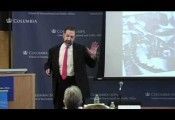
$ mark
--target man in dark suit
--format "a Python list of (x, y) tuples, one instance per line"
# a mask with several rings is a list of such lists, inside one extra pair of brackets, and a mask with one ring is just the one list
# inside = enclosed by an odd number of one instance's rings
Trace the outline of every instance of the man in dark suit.
[(90, 95), (89, 94), (89, 86), (87, 77), (86, 66), (87, 65), (90, 67), (94, 67), (96, 63), (97, 54), (97, 50), (99, 46), (97, 42), (93, 42), (90, 49), (83, 46), (74, 42), (76, 34), (76, 32), (75, 27), (69, 26), (64, 29), (63, 34), (63, 40), (64, 40), (62, 44), (57, 45), (49, 50), (49, 53), (48, 60), (45, 64), (45, 70), (47, 75), (50, 76), (52, 73), (52, 77), (53, 97), (54, 107), (55, 109), (59, 108), (62, 109), (64, 105), (63, 100), (64, 92), (66, 88), (72, 85), (77, 85), (81, 90), (83, 95), (83, 99)]

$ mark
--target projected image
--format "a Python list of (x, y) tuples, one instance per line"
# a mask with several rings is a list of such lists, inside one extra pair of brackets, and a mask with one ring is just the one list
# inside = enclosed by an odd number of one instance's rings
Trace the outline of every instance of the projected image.
[(122, 42), (123, 46), (123, 76), (142, 75), (161, 75), (159, 74), (170, 75), (175, 74), (175, 20), (175, 12), (123, 12), (122, 16), (123, 30), (123, 36), (122, 34), (123, 40)]

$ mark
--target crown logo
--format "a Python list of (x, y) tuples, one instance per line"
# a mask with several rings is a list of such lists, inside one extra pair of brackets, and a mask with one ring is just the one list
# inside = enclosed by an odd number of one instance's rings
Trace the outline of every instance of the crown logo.
[(29, 53), (26, 51), (27, 50), (23, 51), (23, 55), (27, 55)]
[(7, 18), (9, 19), (6, 19), (7, 24), (8, 23), (12, 23), (12, 19), (11, 18)]
[(56, 33), (56, 29), (52, 29), (51, 31), (53, 34)]
[(151, 93), (147, 92), (146, 91), (145, 96), (150, 96), (150, 94)]

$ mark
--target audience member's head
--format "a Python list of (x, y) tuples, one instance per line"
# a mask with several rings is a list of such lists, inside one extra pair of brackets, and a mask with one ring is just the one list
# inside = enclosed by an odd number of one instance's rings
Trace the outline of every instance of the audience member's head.
[(85, 105), (84, 108), (85, 109), (109, 109), (109, 106), (108, 106), (104, 104), (87, 104), (89, 105)]
[(71, 86), (67, 88), (64, 93), (64, 97), (63, 101), (66, 109), (77, 109), (81, 106), (83, 101), (82, 100), (82, 94), (80, 89), (78, 88), (80, 87), (75, 86)]

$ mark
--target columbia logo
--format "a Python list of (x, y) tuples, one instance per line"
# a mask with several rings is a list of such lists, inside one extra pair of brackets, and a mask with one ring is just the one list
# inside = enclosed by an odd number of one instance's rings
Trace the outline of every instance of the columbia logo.
[(147, 92), (146, 91), (145, 96), (150, 96), (150, 94), (151, 93)]
[(9, 19), (6, 19), (7, 24), (8, 23), (12, 23), (12, 19), (11, 18), (7, 18)]
[(54, 33), (52, 34), (56, 33), (56, 29), (52, 29), (51, 32), (52, 33)]
[(23, 51), (23, 55), (27, 55), (29, 53), (27, 51)]

